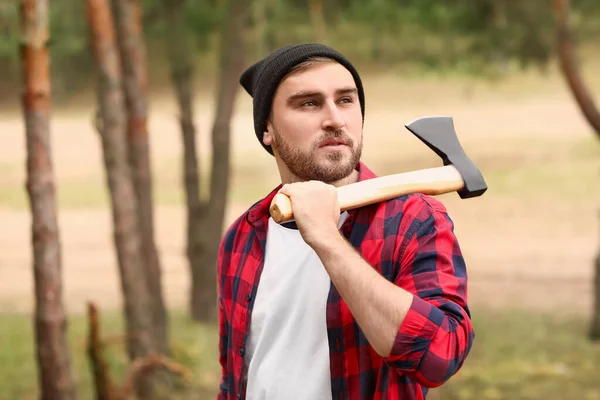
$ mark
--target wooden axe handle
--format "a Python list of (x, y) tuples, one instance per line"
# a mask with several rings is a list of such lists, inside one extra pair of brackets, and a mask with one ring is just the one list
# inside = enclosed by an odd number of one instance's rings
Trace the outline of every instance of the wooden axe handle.
[[(447, 166), (420, 170), (373, 178), (340, 187), (337, 190), (341, 212), (387, 200), (412, 193), (421, 193), (427, 195), (437, 195), (457, 191), (463, 188), (464, 184), (462, 176), (454, 166), (448, 164)], [(294, 218), (291, 200), (287, 195), (279, 193), (274, 196), (270, 206), (271, 217), (278, 223), (290, 221)]]

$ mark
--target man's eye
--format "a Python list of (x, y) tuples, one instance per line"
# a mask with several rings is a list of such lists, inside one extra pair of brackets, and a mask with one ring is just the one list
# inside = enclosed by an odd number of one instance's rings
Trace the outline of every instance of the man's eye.
[(354, 100), (350, 97), (345, 97), (339, 100), (342, 102), (345, 103), (350, 103)]
[(305, 107), (309, 107), (316, 106), (316, 102), (314, 101), (307, 101), (301, 104), (301, 105)]

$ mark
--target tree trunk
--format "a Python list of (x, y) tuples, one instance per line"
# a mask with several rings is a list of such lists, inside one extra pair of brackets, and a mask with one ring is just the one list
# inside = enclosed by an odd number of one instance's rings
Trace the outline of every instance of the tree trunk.
[[(100, 336), (100, 325), (98, 311), (96, 305), (92, 303), (88, 303), (88, 311), (89, 327), (87, 347), (87, 353), (92, 370), (95, 392), (95, 400), (117, 400), (116, 390), (110, 374), (110, 368), (103, 354), (103, 348), (102, 339)], [(88, 5), (93, 1), (88, 0)]]
[(499, 42), (504, 40), (508, 27), (507, 6), (508, 8), (507, 0), (493, 0), (490, 4), (492, 8), (492, 18), (491, 25), (493, 26), (494, 36), (493, 45), (491, 50), (492, 60), (496, 65), (497, 72), (502, 76), (506, 76), (508, 74), (509, 64), (509, 59), (505, 51), (502, 47)]
[(595, 132), (600, 140), (600, 112), (595, 104), (592, 96), (582, 78), (575, 52), (570, 26), (568, 21), (569, 17), (569, 0), (554, 0), (554, 9), (557, 22), (557, 36), (558, 52), (560, 67), (572, 93), (582, 113)]
[[(152, 306), (152, 294), (145, 281), (145, 274), (135, 192), (131, 168), (128, 160), (126, 115), (124, 98), (121, 87), (121, 70), (110, 8), (106, 0), (87, 0), (87, 16), (90, 29), (91, 44), (97, 67), (98, 81), (97, 89), (99, 110), (98, 130), (101, 138), (106, 178), (111, 199), (114, 241), (117, 254), (124, 304), (124, 311), (126, 319), (127, 349), (131, 360), (144, 357), (151, 353), (156, 347), (152, 334), (153, 326), (152, 316), (148, 311)], [(152, 388), (152, 376), (144, 376), (140, 382), (139, 389), (144, 398), (149, 398)]]
[(49, 37), (49, 12), (47, 0), (22, 0), (20, 6), (21, 28), (24, 35), (21, 42), (21, 55), (24, 89), (22, 104), (25, 123), (27, 154), (27, 187), (32, 215), (32, 233), (33, 263), (36, 305), (35, 310), (35, 330), (40, 398), (44, 400), (54, 400), (73, 399), (77, 397), (71, 367), (71, 357), (67, 339), (67, 320), (63, 303), (62, 288), (62, 266), (60, 237), (57, 219), (50, 133), (50, 123), (51, 93), (49, 75), (49, 55), (47, 45)]
[(327, 26), (323, 12), (324, 8), (323, 0), (310, 0), (310, 11), (311, 23), (313, 28), (315, 40), (320, 43), (325, 43), (327, 40)]
[(128, 113), (127, 130), (130, 163), (132, 166), (136, 195), (138, 203), (138, 215), (141, 231), (141, 238), (144, 260), (146, 280), (151, 293), (151, 305), (148, 309), (153, 319), (153, 335), (159, 351), (165, 354), (169, 353), (168, 348), (168, 333), (166, 309), (163, 298), (161, 279), (161, 271), (157, 248), (154, 241), (153, 210), (152, 176), (147, 125), (147, 81), (145, 48), (141, 18), (141, 7), (138, 0), (113, 0), (113, 11), (116, 23), (117, 39), (121, 61), (126, 104)]
[[(377, 62), (381, 61), (383, 59), (384, 51), (382, 43), (384, 38), (387, 33), (386, 31), (387, 27), (387, 23), (380, 22), (376, 26), (374, 23), (371, 30), (369, 33), (371, 37), (371, 47), (370, 51), (372, 59)], [(376, 15), (383, 15), (386, 11), (385, 7), (385, 3), (381, 0), (371, 0), (375, 5)]]
[(255, 0), (252, 2), (253, 24), (253, 33), (254, 39), (253, 41), (255, 58), (261, 58), (266, 54), (268, 46), (267, 43), (267, 6), (267, 0)]
[(229, 0), (226, 4), (227, 16), (221, 28), (221, 37), (219, 63), (220, 78), (218, 85), (215, 118), (212, 129), (212, 154), (210, 192), (210, 197), (202, 216), (202, 221), (194, 235), (193, 251), (199, 252), (199, 263), (192, 266), (192, 289), (190, 302), (192, 318), (201, 321), (217, 321), (217, 263), (218, 249), (223, 228), (229, 183), (230, 165), (230, 125), (234, 110), (234, 105), (238, 88), (238, 80), (243, 68), (245, 49), (244, 36), (247, 26), (251, 4), (245, 0)]
[(203, 267), (203, 249), (201, 240), (203, 207), (200, 197), (200, 174), (196, 146), (196, 132), (193, 120), (193, 60), (191, 56), (194, 52), (190, 47), (185, 26), (185, 0), (163, 0), (163, 7), (167, 29), (166, 30), (166, 42), (171, 68), (171, 77), (180, 111), (180, 123), (183, 146), (183, 181), (185, 190), (187, 211), (187, 236), (186, 251), (190, 271), (194, 271), (194, 266)]
[[(569, 0), (554, 0), (554, 9), (557, 26), (557, 42), (560, 67), (572, 93), (584, 116), (600, 140), (600, 112), (595, 104), (592, 96), (582, 78), (577, 61), (571, 32), (569, 22)], [(593, 340), (600, 340), (600, 246), (597, 255), (595, 262), (595, 277), (593, 287), (595, 301), (592, 313), (592, 319), (590, 331), (590, 338)]]

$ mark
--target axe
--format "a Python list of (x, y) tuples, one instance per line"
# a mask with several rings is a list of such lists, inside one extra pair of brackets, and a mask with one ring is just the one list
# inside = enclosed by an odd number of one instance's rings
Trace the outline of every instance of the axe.
[[(404, 126), (443, 159), (444, 166), (378, 177), (350, 184), (337, 188), (338, 198), (341, 211), (344, 211), (384, 201), (412, 193), (421, 193), (427, 195), (437, 195), (456, 191), (462, 199), (480, 196), (487, 190), (487, 185), (482, 174), (474, 163), (468, 157), (460, 144), (455, 131), (452, 118), (443, 116), (417, 118)], [(279, 223), (286, 222), (293, 219), (293, 214), (291, 201), (288, 196), (278, 193), (274, 197), (270, 205), (270, 212), (273, 219)]]

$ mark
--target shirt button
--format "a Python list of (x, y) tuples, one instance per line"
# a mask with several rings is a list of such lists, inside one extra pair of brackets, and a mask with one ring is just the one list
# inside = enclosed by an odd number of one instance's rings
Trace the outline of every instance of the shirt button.
[(240, 348), (239, 353), (242, 357), (244, 355), (244, 351), (245, 351), (243, 347), (241, 348)]
[(241, 399), (242, 398), (241, 394), (238, 393), (237, 396), (238, 399)]
[(248, 293), (246, 296), (246, 300), (249, 301), (250, 301), (252, 297), (251, 293)]

